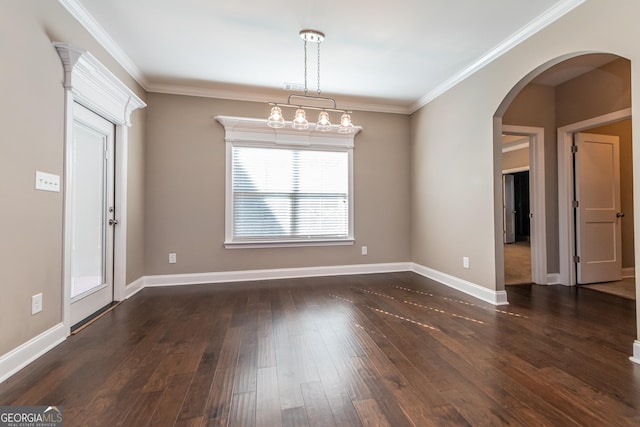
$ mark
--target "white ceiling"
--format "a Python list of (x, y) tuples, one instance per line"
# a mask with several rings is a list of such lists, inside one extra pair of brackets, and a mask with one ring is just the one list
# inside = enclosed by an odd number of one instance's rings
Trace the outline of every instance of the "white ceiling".
[[(93, 33), (148, 91), (199, 94), (235, 99), (283, 101), (290, 92), (283, 90), (284, 83), (304, 83), (304, 58), (303, 41), (297, 35), (302, 28), (311, 28), (324, 32), (327, 38), (321, 45), (321, 87), (323, 95), (335, 97), (343, 108), (362, 108), (383, 111), (409, 112), (424, 104), (489, 61), (583, 2), (584, 0), (404, 0), (368, 2), (361, 0), (233, 0), (59, 0)], [(315, 45), (310, 45), (309, 92), (316, 92)]]

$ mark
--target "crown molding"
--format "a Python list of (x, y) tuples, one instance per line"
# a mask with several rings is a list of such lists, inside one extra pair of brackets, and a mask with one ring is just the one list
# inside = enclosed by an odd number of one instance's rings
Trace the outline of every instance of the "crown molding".
[(410, 109), (411, 114), (423, 107), (476, 72), (506, 53), (521, 43), (557, 20), (585, 2), (587, 0), (564, 0), (551, 8), (526, 25), (486, 53), (473, 63), (434, 88), (416, 102)]
[(98, 42), (138, 83), (146, 92), (148, 84), (142, 72), (137, 66), (124, 52), (111, 37), (106, 31), (80, 3), (76, 0), (58, 0), (61, 5), (95, 38)]
[(131, 125), (130, 118), (133, 111), (137, 109), (146, 107), (146, 103), (142, 100), (92, 55), (87, 51), (75, 47), (67, 43), (53, 42), (63, 64), (65, 72), (64, 87), (73, 94), (74, 99), (115, 124)]
[[(513, 48), (582, 4), (588, 0), (564, 0), (542, 14), (483, 55), (473, 63), (440, 84), (412, 104), (406, 106), (394, 104), (371, 103), (361, 101), (341, 102), (341, 107), (350, 110), (400, 114), (412, 114)], [(145, 91), (150, 92), (255, 102), (268, 102), (273, 100), (273, 96), (262, 93), (233, 91), (228, 90), (181, 85), (155, 83), (147, 81), (142, 72), (109, 35), (104, 29), (77, 0), (58, 0), (68, 11), (116, 60), (142, 87)]]
[[(185, 85), (156, 83), (150, 82), (146, 88), (147, 92), (166, 94), (192, 96), (221, 99), (239, 101), (272, 103), (277, 96), (272, 93), (250, 91), (244, 92), (236, 90), (229, 90), (217, 88), (209, 88)], [(392, 104), (386, 104), (344, 99), (339, 102), (341, 108), (346, 110), (401, 114), (411, 114), (410, 105), (405, 106)]]

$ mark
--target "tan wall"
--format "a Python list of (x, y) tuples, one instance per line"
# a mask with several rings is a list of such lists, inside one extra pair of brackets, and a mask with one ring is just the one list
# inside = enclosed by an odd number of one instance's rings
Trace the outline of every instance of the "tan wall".
[(632, 127), (631, 120), (624, 120), (616, 123), (587, 130), (584, 132), (619, 136), (620, 140), (620, 166), (621, 188), (621, 210), (625, 215), (622, 219), (622, 268), (635, 267), (634, 239), (634, 218), (633, 195), (633, 172), (632, 149)]
[(529, 158), (529, 147), (511, 151), (502, 154), (502, 171), (528, 167), (529, 167), (530, 163)]
[[(224, 128), (211, 117), (221, 115), (251, 117), (267, 117), (269, 108), (267, 104), (152, 93), (148, 95), (147, 121), (145, 275), (211, 272), (410, 261), (409, 160), (409, 117), (405, 115), (353, 112), (352, 117), (355, 123), (365, 128), (355, 139), (354, 163), (355, 177), (355, 246), (341, 246), (290, 248), (225, 249), (223, 245), (225, 221), (225, 153)], [(177, 253), (177, 264), (168, 264), (169, 252)], [(368, 245), (368, 256), (361, 256), (361, 245)]]
[(560, 127), (631, 107), (631, 68), (629, 60), (620, 58), (595, 70), (564, 83), (556, 87), (556, 118), (557, 126)]
[[(640, 48), (635, 41), (640, 37), (640, 29), (633, 20), (640, 12), (640, 3), (629, 0), (618, 0), (611, 2), (586, 2), (567, 15), (544, 29), (416, 112), (412, 117), (413, 138), (412, 143), (412, 212), (413, 258), (415, 262), (456, 277), (462, 278), (490, 289), (501, 289), (503, 285), (498, 268), (501, 263), (501, 222), (499, 170), (495, 165), (500, 162), (499, 135), (494, 143), (493, 118), (508, 105), (513, 88), (522, 86), (533, 77), (532, 72), (544, 64), (548, 67), (566, 58), (585, 52), (610, 52), (632, 60), (632, 79), (637, 82), (640, 77), (640, 67), (634, 66), (640, 58)], [(461, 259), (463, 255), (471, 256), (471, 269), (463, 269)], [(631, 93), (636, 104), (640, 101), (640, 88)], [(640, 158), (640, 148), (634, 143), (635, 158)], [(589, 32), (573, 30), (589, 24)], [(547, 165), (547, 171), (553, 171), (553, 165)]]
[[(0, 117), (2, 128), (0, 164), (0, 223), (5, 225), (0, 245), (0, 295), (0, 356), (62, 321), (62, 251), (63, 193), (53, 193), (34, 190), (35, 170), (63, 175), (63, 141), (64, 99), (62, 64), (51, 41), (64, 41), (89, 50), (127, 84), (144, 96), (135, 83), (96, 42), (64, 9), (57, 1), (24, 1), (0, 0), (0, 55), (3, 59), (2, 74), (0, 81)], [(143, 144), (141, 132), (133, 132), (130, 142), (131, 146), (130, 170), (136, 170), (144, 159), (140, 156)], [(43, 312), (31, 316), (31, 295), (43, 293)], [(133, 201), (132, 217), (134, 224), (143, 212), (141, 202)], [(141, 246), (132, 245), (130, 257), (141, 258)], [(140, 116), (135, 115), (133, 129), (141, 127)], [(142, 178), (132, 173), (131, 181), (135, 183)], [(138, 266), (131, 274), (140, 274), (143, 270)]]

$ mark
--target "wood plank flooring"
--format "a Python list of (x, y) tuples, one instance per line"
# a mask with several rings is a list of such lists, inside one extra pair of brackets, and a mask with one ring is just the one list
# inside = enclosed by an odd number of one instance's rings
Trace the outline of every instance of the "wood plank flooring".
[(582, 288), (511, 286), (507, 289), (510, 305), (495, 308), (412, 273), (382, 274), (285, 280), (224, 285), (200, 285), (166, 288), (147, 288), (0, 385), (0, 405), (58, 405), (64, 408), (65, 426), (463, 426), (640, 426), (640, 367), (628, 361), (635, 335), (635, 302)]

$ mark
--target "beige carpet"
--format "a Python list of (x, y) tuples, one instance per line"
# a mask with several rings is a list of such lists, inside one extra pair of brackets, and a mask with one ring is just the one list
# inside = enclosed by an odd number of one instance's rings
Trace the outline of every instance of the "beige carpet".
[(526, 284), (532, 283), (531, 277), (531, 255), (529, 242), (516, 242), (518, 243), (506, 244), (504, 246), (505, 283), (507, 285)]
[(635, 278), (626, 278), (620, 281), (603, 283), (584, 285), (580, 285), (583, 287), (592, 290), (611, 294), (623, 297), (624, 298), (634, 300), (636, 299), (635, 288)]

